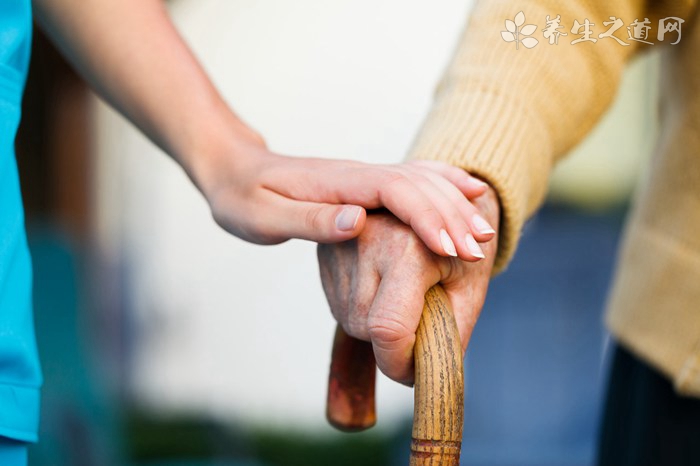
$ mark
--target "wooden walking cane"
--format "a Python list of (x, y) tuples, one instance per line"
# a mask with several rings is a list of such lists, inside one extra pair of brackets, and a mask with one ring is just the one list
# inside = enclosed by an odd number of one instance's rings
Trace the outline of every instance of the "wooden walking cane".
[[(414, 352), (415, 366), (415, 391), (414, 414), (410, 460), (410, 466), (458, 466), (462, 439), (464, 395), (462, 353), (459, 333), (445, 291), (437, 284), (426, 293), (423, 311), (417, 332)], [(371, 344), (351, 338), (338, 326), (333, 349), (327, 401), (327, 416), (330, 423), (341, 430), (358, 431), (371, 427), (376, 421), (374, 397), (376, 366)]]

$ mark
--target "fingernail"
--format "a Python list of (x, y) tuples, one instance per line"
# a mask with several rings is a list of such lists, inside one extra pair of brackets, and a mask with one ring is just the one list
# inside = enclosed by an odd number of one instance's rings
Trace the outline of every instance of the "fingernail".
[(477, 178), (473, 177), (471, 179), (473, 183), (480, 187), (486, 187), (490, 186), (485, 182)]
[(482, 217), (478, 214), (474, 214), (472, 220), (473, 224), (480, 234), (492, 234), (496, 232), (487, 221)]
[(453, 242), (448, 234), (445, 229), (440, 229), (440, 238), (442, 246), (445, 252), (450, 256), (457, 257), (457, 254), (455, 246)]
[(465, 236), (465, 243), (467, 248), (473, 256), (483, 259), (485, 256), (482, 250), (476, 241), (470, 233)]
[(337, 228), (341, 231), (352, 231), (356, 226), (362, 211), (362, 208), (357, 206), (345, 206), (341, 211), (336, 217), (335, 222)]

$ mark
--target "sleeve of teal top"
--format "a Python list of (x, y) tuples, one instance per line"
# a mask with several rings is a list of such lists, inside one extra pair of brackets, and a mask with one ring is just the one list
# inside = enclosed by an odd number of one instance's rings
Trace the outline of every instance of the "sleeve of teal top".
[(31, 7), (29, 0), (3, 0), (0, 4), (0, 436), (23, 441), (36, 441), (39, 413), (39, 390), (42, 381), (35, 340), (32, 310), (32, 275), (31, 264), (24, 226), (24, 217), (14, 150), (14, 142), (20, 118), (20, 105), (28, 67), (32, 32)]

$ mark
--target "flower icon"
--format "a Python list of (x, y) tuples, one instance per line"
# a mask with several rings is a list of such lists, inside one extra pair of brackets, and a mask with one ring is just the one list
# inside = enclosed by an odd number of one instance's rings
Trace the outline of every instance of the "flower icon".
[(526, 48), (530, 49), (536, 46), (539, 42), (536, 38), (530, 37), (525, 37), (521, 38), (521, 36), (529, 36), (535, 32), (537, 28), (536, 25), (530, 24), (522, 26), (525, 22), (525, 16), (522, 10), (515, 17), (513, 21), (506, 19), (505, 21), (506, 31), (501, 31), (501, 36), (505, 42), (516, 42), (516, 49), (518, 49), (521, 42)]

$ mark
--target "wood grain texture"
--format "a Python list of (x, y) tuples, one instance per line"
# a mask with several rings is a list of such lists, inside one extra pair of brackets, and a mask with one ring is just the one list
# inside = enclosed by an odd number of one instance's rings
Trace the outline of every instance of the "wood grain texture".
[(326, 416), (330, 424), (341, 430), (349, 432), (358, 432), (371, 427), (376, 423), (375, 398), (376, 364), (371, 343), (356, 339), (346, 334), (341, 327), (337, 326), (334, 341), (329, 379)]
[[(440, 286), (436, 285), (426, 293), (424, 307), (417, 333), (414, 351), (415, 367), (415, 393), (414, 416), (410, 457), (410, 466), (459, 466), (463, 426), (464, 392), (462, 354), (459, 333), (447, 296)], [(327, 417), (332, 426), (345, 431), (358, 431), (371, 427), (376, 422), (374, 394), (376, 366), (371, 344), (350, 337), (338, 325), (334, 342), (327, 405)]]
[(415, 400), (410, 462), (410, 466), (455, 466), (459, 465), (463, 427), (464, 391), (462, 353), (458, 329), (446, 294), (440, 286), (436, 285), (426, 293), (424, 309), (417, 332), (414, 351), (415, 365)]

